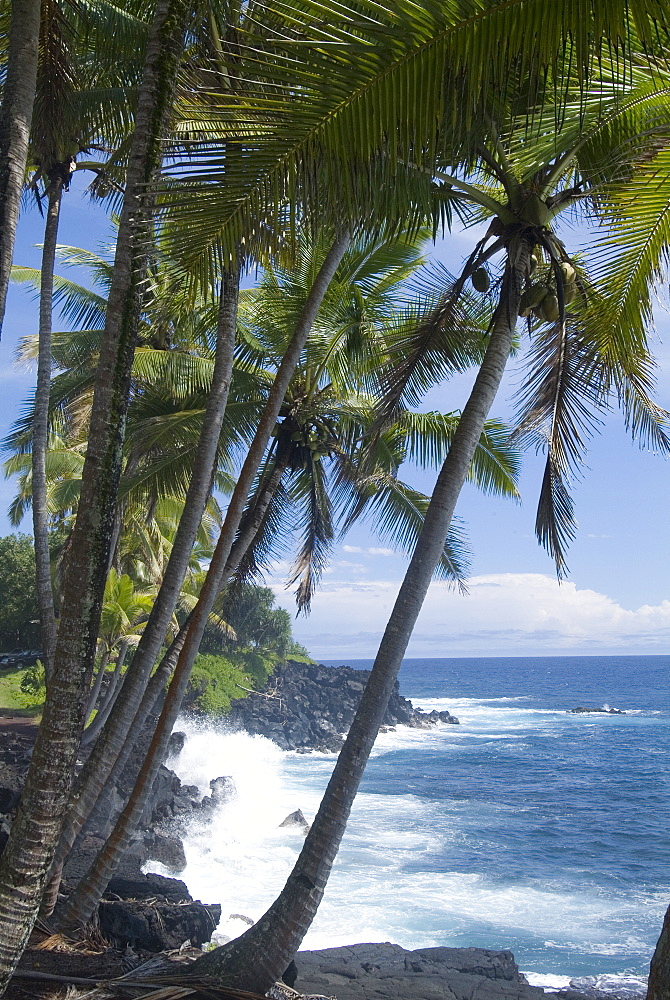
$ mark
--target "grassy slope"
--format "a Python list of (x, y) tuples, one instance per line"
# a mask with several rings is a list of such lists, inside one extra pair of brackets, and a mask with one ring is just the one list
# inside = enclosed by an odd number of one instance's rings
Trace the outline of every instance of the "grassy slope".
[(26, 708), (24, 697), (19, 689), (24, 670), (10, 670), (8, 671), (0, 671), (0, 714), (28, 718), (38, 718), (41, 714), (42, 706), (33, 706)]

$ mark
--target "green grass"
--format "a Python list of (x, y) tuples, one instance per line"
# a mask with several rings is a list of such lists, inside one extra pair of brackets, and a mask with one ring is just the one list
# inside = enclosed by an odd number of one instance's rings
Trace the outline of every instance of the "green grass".
[(30, 718), (38, 718), (43, 710), (41, 705), (26, 706), (25, 696), (19, 686), (26, 670), (22, 669), (0, 672), (0, 713), (17, 717)]

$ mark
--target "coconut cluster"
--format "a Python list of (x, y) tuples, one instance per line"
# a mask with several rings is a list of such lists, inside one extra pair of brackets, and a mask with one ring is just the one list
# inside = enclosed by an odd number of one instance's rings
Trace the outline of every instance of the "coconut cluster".
[[(519, 315), (524, 318), (533, 314), (542, 321), (555, 322), (559, 317), (560, 313), (559, 300), (556, 287), (552, 280), (553, 272), (549, 272), (540, 280), (531, 282), (522, 295), (519, 304)], [(562, 285), (564, 300), (566, 304), (574, 300), (577, 291), (576, 282), (576, 272), (573, 266), (565, 260), (559, 266), (562, 277)], [(536, 271), (538, 264), (537, 258), (534, 254), (531, 258), (530, 270), (531, 275)]]
[[(332, 454), (337, 447), (337, 428), (334, 421), (320, 417), (313, 417), (290, 433), (290, 440), (297, 448), (298, 453), (295, 457), (299, 466), (306, 467), (308, 456), (314, 461), (319, 461), (324, 457)], [(282, 425), (278, 423), (272, 431), (273, 436), (277, 436), (281, 433)]]

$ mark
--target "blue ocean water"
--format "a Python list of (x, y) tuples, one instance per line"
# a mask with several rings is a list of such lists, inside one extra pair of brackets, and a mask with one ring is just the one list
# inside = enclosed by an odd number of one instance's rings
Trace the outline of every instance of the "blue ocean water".
[[(402, 728), (381, 735), (375, 746), (324, 901), (304, 947), (319, 947), (369, 940), (391, 940), (408, 947), (447, 945), (510, 948), (533, 982), (554, 987), (585, 976), (605, 989), (640, 989), (670, 896), (670, 656), (453, 659), (406, 659), (400, 675), (401, 692), (426, 710), (448, 708), (462, 723), (426, 731)], [(206, 791), (209, 777), (233, 773), (239, 798), (221, 811), (213, 827), (193, 829), (186, 842), (188, 865), (184, 876), (194, 894), (256, 919), (280, 889), (300, 846), (300, 836), (277, 825), (288, 812), (299, 807), (311, 819), (333, 765), (333, 756), (286, 754), (262, 738), (198, 728), (187, 722), (189, 741), (176, 770)], [(578, 705), (621, 708), (626, 715), (569, 714)], [(224, 919), (220, 932), (231, 936), (244, 928)], [(350, 666), (368, 668), (372, 661), (348, 661)]]

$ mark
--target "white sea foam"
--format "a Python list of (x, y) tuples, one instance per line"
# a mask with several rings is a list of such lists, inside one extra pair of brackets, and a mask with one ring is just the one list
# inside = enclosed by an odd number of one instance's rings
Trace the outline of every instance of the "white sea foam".
[[(633, 933), (640, 914), (651, 906), (659, 922), (664, 906), (663, 894), (602, 894), (595, 886), (576, 891), (559, 883), (507, 882), (470, 871), (436, 870), (435, 858), (446, 857), (466, 836), (473, 853), (486, 848), (485, 831), (464, 830), (461, 807), (449, 801), (432, 802), (410, 794), (392, 795), (361, 792), (357, 797), (346, 835), (323, 902), (303, 947), (319, 948), (363, 941), (393, 941), (410, 948), (466, 942), (503, 948), (515, 942), (535, 942), (534, 950), (565, 956), (567, 969), (577, 956), (625, 956), (638, 954), (645, 944)], [(207, 728), (181, 720), (178, 727), (187, 731), (185, 750), (171, 764), (185, 783), (196, 784), (205, 795), (212, 777), (231, 775), (237, 788), (236, 797), (216, 810), (210, 824), (194, 824), (185, 839), (187, 866), (183, 876), (195, 898), (223, 904), (223, 917), (217, 935), (221, 941), (241, 933), (246, 925), (234, 913), (256, 920), (280, 891), (303, 844), (299, 830), (278, 826), (286, 815), (299, 807), (311, 821), (335, 761), (334, 755), (284, 753), (265, 738)], [(448, 750), (460, 727), (444, 726), (429, 731), (404, 729), (380, 735), (374, 751), (376, 756), (422, 744)], [(506, 734), (471, 731), (470, 737), (497, 740)], [(521, 710), (511, 705), (506, 711), (512, 716)], [(536, 966), (533, 976), (546, 975)]]
[(541, 973), (534, 973), (523, 969), (523, 973), (526, 977), (530, 985), (543, 988), (547, 992), (552, 992), (564, 989), (569, 988), (571, 980), (569, 976)]

